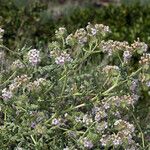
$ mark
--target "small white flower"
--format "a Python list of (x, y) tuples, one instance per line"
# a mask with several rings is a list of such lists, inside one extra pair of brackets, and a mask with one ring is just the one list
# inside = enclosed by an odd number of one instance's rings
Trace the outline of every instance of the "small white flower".
[(101, 121), (103, 122), (98, 123), (96, 127), (97, 132), (100, 133), (104, 132), (106, 128), (107, 130), (108, 126), (108, 123), (105, 121)]
[(36, 66), (40, 61), (41, 60), (40, 57), (40, 52), (38, 50), (34, 49), (33, 49), (28, 52), (28, 56), (29, 64), (30, 62), (32, 66)]
[(9, 85), (9, 90), (12, 91), (13, 91), (19, 87), (19, 84), (15, 82)]
[(71, 62), (72, 60), (69, 54), (65, 53), (62, 53), (61, 55), (55, 58), (55, 63), (59, 65), (63, 65), (67, 62)]
[(89, 115), (85, 114), (83, 117), (83, 118), (82, 122), (86, 124), (87, 125), (91, 124), (93, 121), (91, 117)]
[(129, 51), (124, 51), (123, 56), (125, 64), (126, 63), (129, 61), (132, 56), (131, 52)]
[(55, 63), (61, 65), (63, 65), (65, 62), (65, 58), (63, 56), (59, 56), (55, 58)]
[(122, 143), (121, 138), (119, 137), (115, 138), (117, 139), (113, 139), (113, 145), (116, 146), (123, 144)]
[(8, 99), (12, 98), (13, 94), (13, 93), (5, 88), (5, 89), (2, 90), (2, 96), (4, 100), (8, 100)]
[(24, 64), (18, 59), (19, 60), (14, 61), (11, 66), (11, 67), (15, 69), (19, 68), (20, 69), (24, 68)]
[(55, 34), (58, 39), (62, 38), (67, 32), (66, 28), (62, 27), (59, 28), (59, 29), (55, 31)]
[(91, 141), (86, 138), (84, 138), (83, 141), (83, 146), (88, 149), (90, 149), (94, 146), (93, 145), (92, 141)]
[(107, 135), (102, 135), (102, 138), (100, 140), (102, 146), (107, 146), (107, 142), (108, 143), (110, 139), (109, 135), (107, 138)]
[(97, 31), (95, 28), (91, 28), (91, 31), (92, 35), (96, 35)]
[(54, 118), (52, 121), (52, 125), (59, 125), (60, 123), (60, 119)]
[(146, 52), (148, 48), (148, 45), (143, 42), (142, 45), (143, 43), (142, 48), (145, 53)]

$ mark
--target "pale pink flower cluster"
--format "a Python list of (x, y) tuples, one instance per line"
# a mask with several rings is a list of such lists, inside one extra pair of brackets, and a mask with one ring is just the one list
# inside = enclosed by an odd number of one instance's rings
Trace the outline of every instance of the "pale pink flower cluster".
[(38, 50), (34, 49), (33, 49), (29, 51), (28, 54), (28, 58), (29, 62), (32, 66), (36, 66), (41, 60), (40, 56), (40, 52)]
[(91, 115), (87, 114), (83, 115), (84, 116), (80, 115), (82, 116), (77, 116), (75, 117), (75, 121), (78, 123), (82, 123), (86, 126), (90, 125), (92, 122), (93, 124), (93, 120)]
[(46, 79), (42, 78), (40, 78), (32, 82), (30, 82), (28, 83), (27, 88), (29, 91), (36, 90), (38, 90), (39, 89), (41, 85), (45, 85), (46, 83)]
[(61, 124), (61, 119), (59, 118), (54, 118), (52, 121), (52, 125), (55, 125), (56, 126)]
[(71, 62), (72, 60), (69, 54), (68, 54), (64, 52), (65, 53), (62, 53), (58, 56), (55, 58), (55, 63), (59, 65), (63, 65), (67, 62)]
[(126, 63), (128, 63), (134, 53), (136, 52), (140, 54), (142, 54), (147, 51), (148, 47), (147, 44), (143, 43), (145, 42), (135, 41), (130, 46), (128, 42), (124, 41), (123, 42), (110, 40), (106, 41), (102, 40), (99, 46), (102, 51), (102, 52), (106, 53), (110, 56), (112, 56), (114, 53), (115, 55), (119, 53), (117, 52), (123, 52), (123, 56), (125, 64)]
[(128, 95), (118, 96), (113, 96), (109, 98), (108, 99), (108, 100), (112, 106), (121, 107), (124, 105), (126, 106), (130, 106), (134, 104), (136, 101), (137, 103), (137, 101), (139, 97), (134, 95), (135, 94), (131, 95), (127, 94)]
[(102, 40), (99, 46), (100, 48), (100, 50), (101, 48), (103, 52), (108, 54), (110, 56), (114, 54), (112, 53), (115, 53), (119, 51), (123, 51), (126, 50), (131, 51), (132, 50), (128, 43), (129, 42), (123, 41), (124, 42), (110, 40), (106, 41)]
[(96, 131), (99, 133), (104, 133), (104, 132), (108, 127), (108, 123), (105, 121), (100, 121), (102, 122), (98, 122), (96, 125)]
[(84, 138), (83, 138), (81, 142), (82, 142), (84, 147), (88, 149), (89, 149), (93, 148), (93, 144), (91, 140), (90, 140), (86, 137)]
[(55, 36), (59, 39), (63, 38), (64, 34), (65, 36), (67, 32), (66, 28), (62, 27), (59, 28), (59, 29), (55, 31)]
[(14, 61), (11, 66), (12, 69), (17, 69), (17, 68), (21, 69), (25, 67), (25, 65), (18, 59)]
[(131, 47), (135, 50), (140, 51), (138, 52), (142, 54), (147, 51), (148, 47), (148, 45), (143, 42), (140, 42), (139, 38), (137, 41), (133, 41), (135, 42), (131, 44)]
[(89, 22), (86, 28), (88, 32), (89, 37), (90, 36), (94, 36), (98, 34), (99, 33), (103, 35), (105, 35), (105, 34), (110, 32), (110, 30), (109, 26), (106, 26), (102, 24), (97, 24), (93, 25), (90, 23)]
[(84, 28), (80, 28), (82, 29), (78, 29), (75, 33), (74, 36), (77, 40), (78, 39), (79, 44), (83, 45), (84, 44), (87, 42), (87, 33), (85, 29)]
[(87, 29), (81, 28), (77, 30), (76, 30), (75, 34), (71, 34), (67, 36), (66, 40), (66, 44), (68, 45), (72, 45), (70, 46), (77, 44), (78, 44), (82, 47), (83, 46), (87, 43), (88, 43), (88, 40), (97, 36), (97, 35), (101, 35), (101, 36), (105, 35), (105, 34), (110, 32), (110, 31), (109, 27), (102, 24), (97, 24), (93, 25), (90, 23), (89, 22), (86, 28)]
[(119, 147), (117, 146), (124, 144), (127, 146), (134, 145), (135, 143), (132, 138), (132, 135), (135, 129), (134, 125), (129, 123), (126, 121), (119, 119), (121, 120), (117, 120), (114, 124), (115, 129), (119, 132), (118, 133), (106, 134), (102, 135), (102, 139), (101, 137), (100, 141), (103, 147), (104, 146), (111, 145), (115, 147)]
[(9, 90), (5, 88), (5, 89), (2, 90), (2, 97), (4, 100), (8, 100), (13, 97), (13, 95), (12, 91)]
[(141, 55), (141, 58), (139, 62), (141, 64), (145, 65), (149, 65), (150, 63), (150, 53), (144, 53), (142, 57)]
[(28, 82), (30, 78), (26, 75), (20, 75), (22, 76), (17, 76), (9, 86), (8, 84), (8, 89), (6, 89), (6, 88), (2, 90), (2, 96), (4, 100), (8, 100), (8, 99), (12, 98), (13, 94), (13, 92), (17, 89), (23, 84)]
[(120, 68), (118, 66), (114, 66), (108, 65), (104, 67), (102, 71), (108, 75), (112, 75), (117, 74), (120, 72)]
[(124, 50), (123, 56), (125, 64), (126, 62), (127, 64), (130, 60), (132, 56), (132, 53), (130, 51), (126, 50), (125, 52)]

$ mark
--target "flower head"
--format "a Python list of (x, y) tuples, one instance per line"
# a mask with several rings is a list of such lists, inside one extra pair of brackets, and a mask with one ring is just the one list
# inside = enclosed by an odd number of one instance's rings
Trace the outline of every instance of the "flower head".
[(124, 50), (123, 56), (125, 64), (126, 63), (128, 63), (128, 62), (132, 56), (131, 52), (127, 50), (125, 52)]
[(52, 121), (52, 125), (60, 125), (60, 119), (54, 118)]
[(8, 99), (12, 98), (13, 94), (10, 90), (7, 90), (6, 88), (2, 90), (2, 96), (4, 100), (8, 100)]
[(34, 49), (33, 49), (29, 51), (28, 54), (28, 58), (29, 62), (32, 66), (36, 66), (40, 61), (41, 60), (40, 57), (40, 52), (38, 50)]
[(84, 147), (88, 149), (90, 149), (94, 146), (93, 145), (92, 141), (89, 140), (85, 137), (82, 141)]
[(73, 61), (72, 60), (69, 54), (65, 53), (61, 53), (61, 55), (56, 57), (55, 59), (55, 63), (59, 65), (63, 65), (67, 62)]
[(11, 66), (13, 70), (14, 69), (18, 69), (17, 68), (21, 69), (24, 68), (24, 64), (18, 59), (14, 61)]

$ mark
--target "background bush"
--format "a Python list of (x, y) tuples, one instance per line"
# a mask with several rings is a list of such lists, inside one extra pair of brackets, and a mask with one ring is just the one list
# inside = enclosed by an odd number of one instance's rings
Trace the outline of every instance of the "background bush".
[[(85, 30), (83, 28), (76, 31), (75, 34), (67, 35), (66, 28), (59, 28), (55, 35), (57, 40), (49, 43), (49, 49), (31, 49), (25, 47), (14, 53), (17, 59), (6, 69), (2, 67), (0, 82), (1, 93), (0, 100), (0, 149), (5, 150), (23, 150), (28, 149), (35, 150), (69, 150), (76, 150), (74, 149), (83, 150), (90, 149), (97, 150), (110, 149), (121, 150), (126, 149), (145, 150), (149, 148), (149, 121), (148, 109), (144, 108), (144, 112), (138, 107), (141, 102), (145, 102), (145, 106), (148, 105), (149, 97), (150, 61), (150, 56), (147, 52), (147, 46), (144, 42), (136, 41), (130, 45), (128, 42), (121, 42), (109, 40), (104, 41), (106, 34), (110, 33), (109, 27), (97, 24), (96, 25), (88, 24)], [(97, 53), (97, 63), (92, 63), (91, 58)], [(138, 60), (135, 62), (135, 56)], [(12, 60), (13, 53), (11, 55)]]

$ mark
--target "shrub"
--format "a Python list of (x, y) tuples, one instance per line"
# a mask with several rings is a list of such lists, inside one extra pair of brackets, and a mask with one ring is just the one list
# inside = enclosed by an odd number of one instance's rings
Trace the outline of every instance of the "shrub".
[[(50, 43), (47, 50), (43, 49), (38, 50), (24, 47), (17, 52), (13, 53), (16, 58), (12, 64), (6, 68), (2, 68), (1, 77), (1, 107), (0, 105), (1, 117), (0, 147), (2, 150), (9, 149), (52, 149), (56, 150), (95, 149), (146, 149), (150, 146), (148, 137), (149, 133), (148, 129), (149, 125), (145, 126), (141, 123), (136, 113), (139, 101), (149, 100), (150, 76), (150, 55), (147, 51), (147, 44), (138, 40), (131, 44), (127, 42), (122, 42), (110, 40), (105, 40), (106, 36), (111, 33), (109, 27), (102, 24), (88, 24), (85, 29), (81, 28), (68, 35), (65, 28), (59, 28), (55, 33), (56, 40)], [(95, 63), (91, 63), (91, 58), (95, 53), (100, 59)], [(147, 122), (148, 117), (143, 120)], [(4, 45), (0, 45), (5, 49)]]
[(1, 2), (0, 9), (1, 19), (0, 17), (1, 24), (5, 30), (4, 39), (7, 46), (12, 49), (17, 49), (22, 47), (25, 43), (29, 46), (34, 45), (38, 48), (41, 47), (45, 47), (49, 40), (54, 38), (53, 36), (56, 29), (61, 26), (65, 26), (70, 33), (75, 31), (75, 30), (84, 26), (89, 22), (94, 23), (101, 23), (109, 25), (114, 34), (110, 36), (114, 40), (118, 40), (122, 41), (127, 40), (131, 43), (138, 37), (143, 41), (149, 44), (150, 40), (149, 34), (150, 30), (149, 25), (150, 27), (150, 10), (149, 5), (142, 5), (138, 4), (130, 5), (124, 5), (118, 6), (110, 5), (107, 7), (96, 7), (92, 5), (81, 6), (81, 7), (77, 6), (73, 6), (69, 5), (67, 8), (61, 4), (61, 7), (54, 9), (48, 6), (48, 2), (45, 1), (44, 4), (41, 0), (29, 2), (27, 1), (21, 1), (25, 3), (21, 3), (16, 0), (6, 0)]

